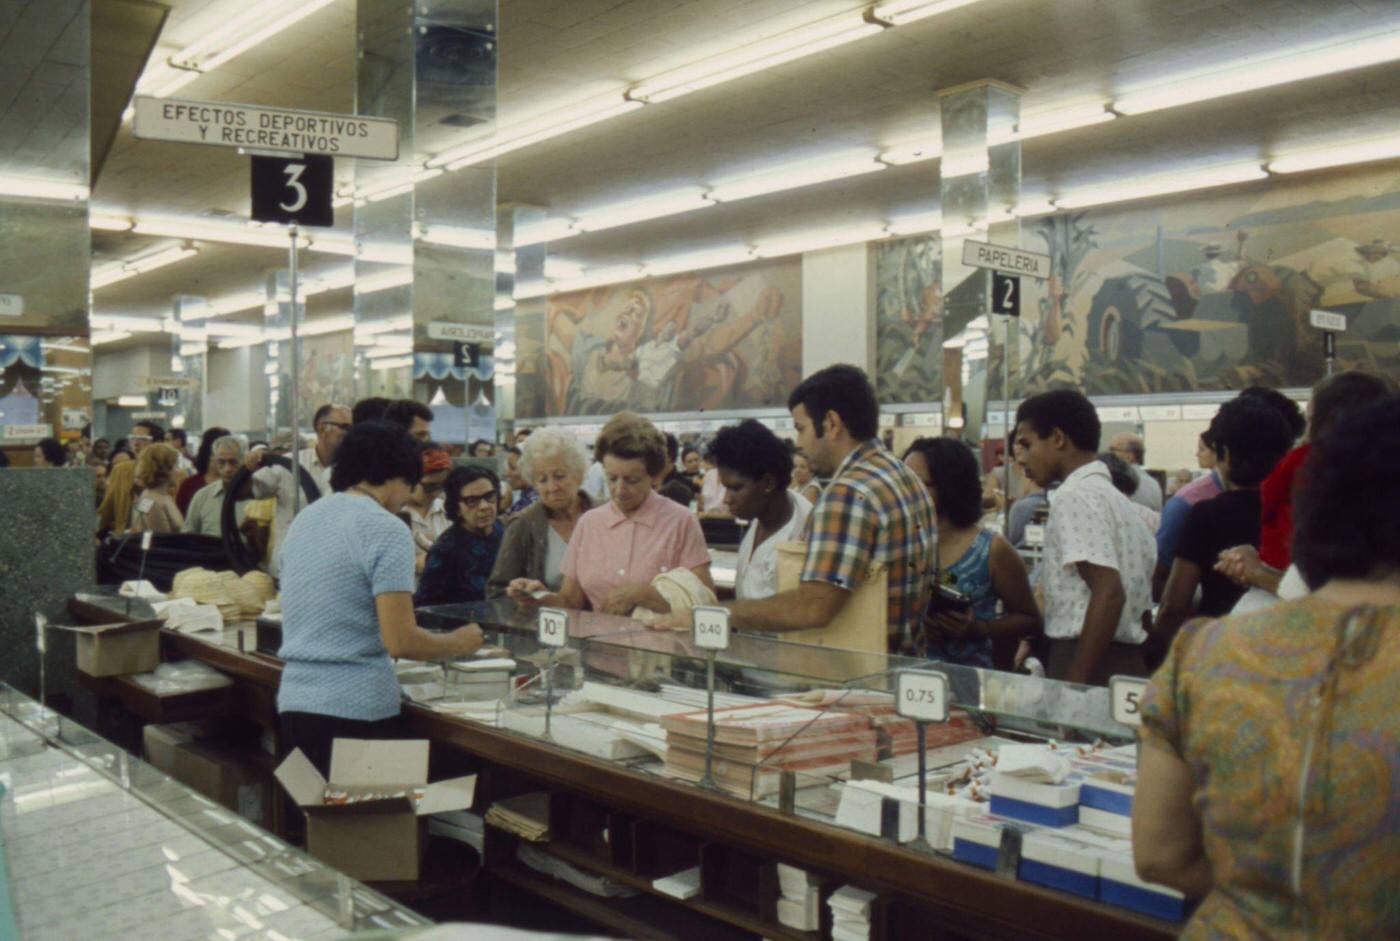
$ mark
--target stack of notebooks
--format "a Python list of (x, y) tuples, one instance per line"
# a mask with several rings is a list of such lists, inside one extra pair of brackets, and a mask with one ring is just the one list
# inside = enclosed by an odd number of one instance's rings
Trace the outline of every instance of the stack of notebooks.
[(549, 814), (548, 795), (543, 792), (535, 792), (495, 802), (486, 814), (486, 822), (530, 842), (546, 842), (549, 837)]
[[(858, 690), (819, 690), (785, 697), (778, 701), (803, 707), (855, 714), (865, 716), (876, 730), (882, 758), (888, 758), (917, 753), (917, 733), (914, 721), (898, 715), (893, 695), (887, 693)], [(965, 712), (954, 709), (946, 723), (929, 725), (927, 732), (927, 746), (930, 750), (971, 740), (982, 735)]]
[(871, 921), (872, 903), (876, 897), (874, 893), (851, 886), (844, 886), (833, 893), (828, 902), (832, 915), (832, 941), (868, 941), (871, 935)]
[[(747, 799), (761, 799), (778, 791), (781, 772), (791, 771), (803, 774), (835, 774), (849, 767), (851, 761), (875, 761), (877, 756), (876, 735), (868, 719), (859, 715), (815, 710), (773, 702), (716, 709), (714, 776), (719, 789)], [(665, 773), (689, 782), (699, 782), (704, 776), (707, 727), (707, 715), (703, 710), (666, 716), (660, 721), (667, 734)]]
[(820, 885), (816, 877), (803, 869), (779, 863), (777, 867), (780, 890), (780, 897), (777, 904), (777, 918), (782, 925), (801, 931), (817, 931), (819, 927)]

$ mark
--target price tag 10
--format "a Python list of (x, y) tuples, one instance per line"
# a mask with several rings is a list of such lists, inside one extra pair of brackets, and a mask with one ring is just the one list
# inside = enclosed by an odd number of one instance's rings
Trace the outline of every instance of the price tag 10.
[(1118, 723), (1136, 728), (1142, 725), (1141, 707), (1148, 683), (1147, 679), (1125, 676), (1115, 676), (1110, 679), (1110, 695), (1113, 720)]
[(931, 671), (900, 671), (896, 679), (896, 697), (898, 714), (903, 717), (925, 722), (945, 722), (948, 718), (948, 681), (945, 674)]
[(720, 651), (728, 649), (730, 638), (730, 617), (728, 609), (712, 606), (700, 606), (692, 609), (693, 640), (696, 646), (702, 649)]
[(541, 645), (558, 648), (567, 645), (568, 635), (568, 612), (562, 609), (552, 608), (541, 608), (539, 612), (538, 629), (538, 639)]

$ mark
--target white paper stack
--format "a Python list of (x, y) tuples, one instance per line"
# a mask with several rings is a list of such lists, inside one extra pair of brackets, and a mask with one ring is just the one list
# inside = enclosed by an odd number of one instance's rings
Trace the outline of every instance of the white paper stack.
[(819, 926), (820, 887), (817, 878), (803, 869), (779, 863), (777, 867), (781, 896), (778, 901), (777, 914), (780, 923), (800, 931), (816, 931)]
[(662, 893), (680, 900), (689, 900), (699, 895), (701, 886), (701, 872), (699, 867), (694, 867), (666, 877), (659, 878), (653, 881), (653, 888)]
[(832, 894), (828, 902), (832, 915), (832, 941), (869, 941), (871, 930), (871, 915), (872, 903), (876, 897), (874, 893), (851, 886), (843, 886)]
[(177, 599), (166, 603), (169, 607), (160, 612), (168, 628), (188, 634), (213, 632), (222, 633), (224, 629), (224, 619), (218, 607), (214, 605), (194, 603), (191, 599)]
[(467, 844), (479, 853), (483, 852), (484, 838), (484, 819), (479, 815), (463, 810), (435, 814), (430, 817), (428, 823), (428, 830), (431, 835), (441, 836)]

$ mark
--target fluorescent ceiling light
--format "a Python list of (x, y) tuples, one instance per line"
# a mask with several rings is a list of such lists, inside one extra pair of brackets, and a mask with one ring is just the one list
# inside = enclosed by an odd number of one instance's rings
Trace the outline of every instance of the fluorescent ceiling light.
[(898, 145), (879, 153), (879, 160), (886, 164), (898, 166), (937, 158), (941, 156), (941, 141), (935, 138), (927, 140)]
[(1377, 35), (1373, 32), (1361, 33), (1281, 54), (1261, 56), (1236, 61), (1230, 67), (1212, 70), (1201, 70), (1137, 91), (1129, 91), (1113, 101), (1112, 108), (1122, 114), (1137, 114), (1225, 97), (1256, 90), (1390, 62), (1400, 58), (1400, 30)]
[(400, 357), (372, 359), (370, 365), (371, 370), (379, 371), (412, 366), (414, 361), (413, 355)]
[(354, 285), (357, 294), (365, 294), (412, 285), (414, 280), (414, 271), (410, 268), (381, 272), (363, 277), (357, 280)]
[(116, 404), (118, 407), (129, 408), (142, 408), (148, 406), (148, 400), (146, 396), (142, 395), (125, 395), (117, 397)]
[(428, 162), (428, 169), (441, 167), (450, 171), (483, 162), (528, 145), (604, 121), (642, 107), (643, 102), (627, 100), (616, 94), (610, 94), (547, 111), (499, 129), (493, 135), (484, 135), (441, 153)]
[(581, 277), (586, 270), (584, 266), (576, 262), (572, 262), (564, 259), (551, 257), (546, 259), (544, 266), (545, 276), (552, 279), (564, 279)]
[(432, 226), (423, 231), (420, 237), (422, 241), (433, 244), (469, 249), (486, 250), (494, 250), (496, 246), (496, 236), (494, 232), (483, 230), (437, 226)]
[(1054, 213), (1057, 209), (1054, 203), (1049, 197), (1037, 197), (1024, 200), (1010, 210), (1014, 216), (1022, 218)]
[(708, 194), (711, 199), (721, 202), (730, 202), (828, 181), (855, 176), (884, 169), (886, 165), (877, 161), (874, 155), (867, 151), (836, 154), (826, 158), (805, 161), (717, 184)]
[(19, 175), (0, 175), (0, 195), (53, 200), (86, 200), (90, 194), (87, 186), (59, 181), (42, 179)]
[[(635, 264), (621, 264), (607, 267), (587, 269), (581, 277), (551, 283), (548, 287), (548, 293), (562, 293), (581, 290), (639, 279), (643, 276), (642, 266)], [(516, 296), (519, 300), (521, 295), (517, 292)]]
[(90, 341), (93, 347), (117, 342), (132, 337), (131, 333), (123, 331), (95, 331), (90, 334)]
[(183, 357), (202, 355), (207, 352), (207, 343), (195, 342), (193, 343), (181, 343), (179, 355)]
[(222, 322), (215, 321), (207, 324), (206, 329), (207, 335), (211, 337), (256, 337), (261, 338), (263, 334), (263, 329), (259, 324)]
[(1134, 177), (1121, 181), (1073, 189), (1053, 201), (1058, 208), (1076, 208), (1100, 205), (1262, 179), (1268, 176), (1258, 163), (1246, 163), (1143, 177)]
[[(1077, 106), (1058, 108), (1022, 115), (1015, 133), (1006, 137), (1007, 141), (1018, 138), (1024, 140), (1113, 121), (1117, 116), (1100, 101)], [(995, 144), (1004, 142), (997, 135), (989, 135), (989, 143)]]
[(915, 214), (892, 219), (886, 227), (887, 234), (901, 236), (924, 234), (939, 230), (942, 225), (942, 217), (941, 212), (936, 211), (927, 213)]
[(159, 318), (152, 318), (117, 315), (100, 314), (94, 313), (91, 318), (91, 327), (95, 329), (112, 330), (123, 330), (131, 332), (161, 332), (165, 329), (163, 320)]
[(265, 342), (265, 337), (261, 335), (241, 338), (234, 338), (222, 340), (218, 343), (218, 349), (223, 350), (227, 350), (255, 346)]
[(206, 317), (220, 316), (260, 307), (266, 303), (266, 293), (261, 291), (250, 291), (214, 299), (201, 313)]
[(592, 232), (687, 212), (713, 205), (713, 201), (697, 188), (687, 188), (652, 197), (620, 203), (581, 214), (574, 227), (583, 232)]
[(942, 178), (952, 178), (975, 175), (988, 172), (989, 168), (989, 156), (986, 149), (967, 151), (953, 154), (943, 153), (940, 163), (939, 172)]
[[(132, 233), (138, 235), (175, 238), (259, 247), (267, 247), (287, 250), (290, 245), (290, 237), (286, 232), (256, 228), (244, 223), (225, 223), (168, 217), (143, 217), (136, 218)], [(306, 247), (310, 243), (303, 240), (302, 244)]]
[(516, 261), (513, 253), (509, 252), (495, 252), (494, 270), (498, 274), (510, 274), (512, 275), (516, 273)]
[(313, 251), (352, 257), (355, 255), (355, 246), (353, 238), (345, 236), (339, 236), (331, 234), (316, 234), (311, 237), (309, 248)]
[(881, 22), (896, 26), (923, 19), (969, 5), (978, 0), (889, 0), (884, 3), (879, 3), (871, 10), (871, 17)]
[(379, 334), (401, 330), (413, 330), (413, 320), (412, 315), (403, 315), (398, 317), (365, 323), (359, 323), (354, 326), (355, 338), (358, 342), (362, 338), (372, 337)]
[(1285, 174), (1395, 158), (1400, 156), (1400, 135), (1391, 135), (1383, 137), (1309, 149), (1281, 155), (1267, 164), (1267, 169), (1272, 172)]
[(174, 246), (134, 259), (97, 266), (92, 269), (90, 275), (90, 289), (97, 290), (153, 270), (170, 265), (198, 254), (198, 250), (183, 246)]
[(655, 103), (680, 97), (692, 92), (815, 54), (882, 31), (886, 27), (866, 20), (861, 11), (852, 11), (824, 19), (661, 74), (636, 85), (627, 92), (628, 96), (638, 101)]
[(517, 301), (547, 296), (551, 292), (554, 283), (542, 278), (525, 281), (517, 281), (513, 288), (512, 297)]
[(412, 265), (414, 258), (412, 245), (392, 244), (387, 244), (383, 242), (363, 242), (360, 246), (356, 257), (363, 261), (399, 265)]
[(753, 253), (760, 258), (780, 257), (880, 239), (887, 234), (884, 225), (877, 223), (864, 223), (815, 229), (759, 241)]
[(515, 302), (510, 296), (504, 295), (499, 295), (495, 297), (493, 310), (498, 311), (502, 311), (513, 310), (516, 306)]
[(134, 222), (130, 218), (117, 215), (95, 212), (90, 212), (89, 219), (89, 225), (91, 229), (106, 231), (116, 231), (121, 232), (131, 230)]
[(556, 218), (546, 220), (534, 226), (523, 226), (515, 232), (514, 247), (518, 249), (544, 243), (559, 241), (579, 234), (572, 220)]
[(645, 267), (647, 275), (656, 276), (715, 268), (752, 261), (754, 257), (750, 249), (742, 245), (727, 248), (704, 250), (668, 256), (647, 261)]

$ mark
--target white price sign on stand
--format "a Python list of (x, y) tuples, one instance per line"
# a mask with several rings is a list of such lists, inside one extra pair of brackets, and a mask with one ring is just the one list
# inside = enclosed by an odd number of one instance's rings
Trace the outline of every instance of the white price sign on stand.
[(699, 606), (692, 609), (693, 641), (697, 647), (707, 650), (722, 651), (728, 649), (730, 638), (730, 614), (726, 608), (711, 606)]
[(538, 639), (541, 645), (558, 648), (563, 647), (567, 644), (568, 636), (568, 612), (562, 609), (552, 608), (541, 608), (539, 612), (538, 629)]
[(922, 722), (945, 722), (948, 718), (948, 680), (944, 673), (907, 670), (898, 672), (896, 679), (897, 712), (900, 716)]
[(1125, 676), (1114, 676), (1109, 681), (1112, 717), (1115, 722), (1136, 728), (1142, 725), (1141, 707), (1148, 683), (1147, 679)]

